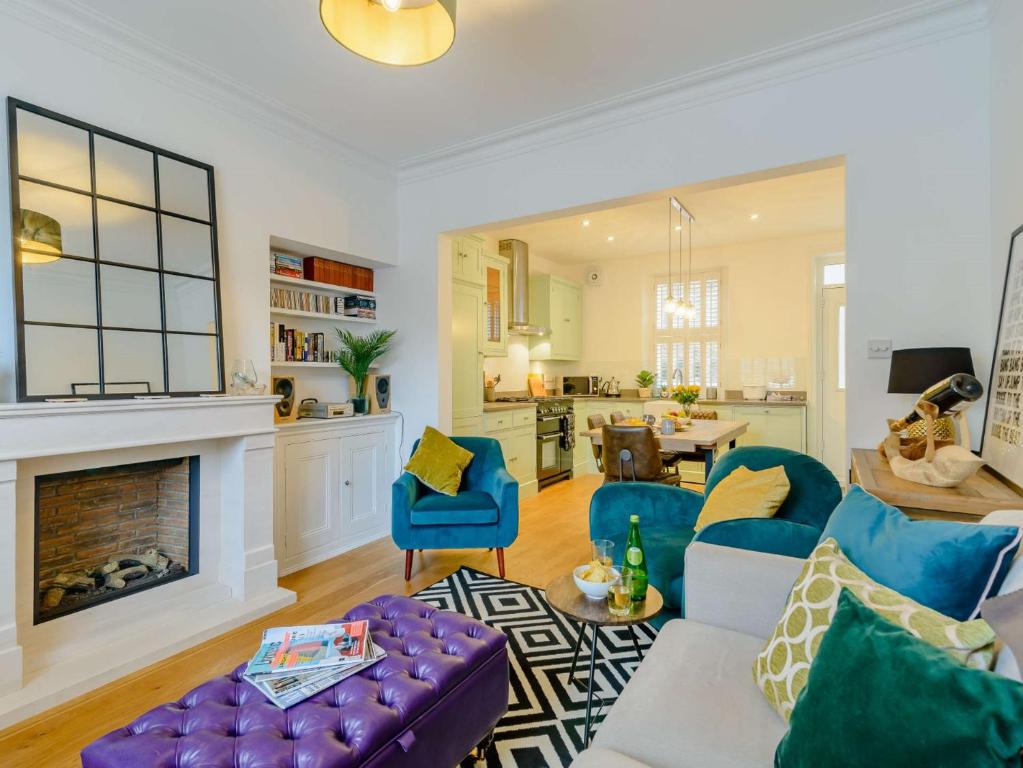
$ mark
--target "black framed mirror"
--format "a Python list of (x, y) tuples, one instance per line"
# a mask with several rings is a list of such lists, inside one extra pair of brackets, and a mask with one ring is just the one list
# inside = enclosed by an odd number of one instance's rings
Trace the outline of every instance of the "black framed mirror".
[(213, 167), (13, 98), (7, 98), (17, 349), (17, 395), (19, 401), (85, 397), (92, 399), (158, 395), (185, 396), (224, 392), (221, 307)]

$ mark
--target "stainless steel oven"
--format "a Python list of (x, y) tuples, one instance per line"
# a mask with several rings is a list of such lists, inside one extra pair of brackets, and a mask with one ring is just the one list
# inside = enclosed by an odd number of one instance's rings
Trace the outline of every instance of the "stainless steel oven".
[(538, 401), (537, 406), (537, 470), (538, 486), (542, 488), (565, 479), (570, 479), (572, 475), (574, 439), (574, 417), (571, 399), (559, 398), (553, 398)]
[(564, 397), (599, 396), (599, 376), (562, 376), (558, 382), (559, 386), (558, 390)]

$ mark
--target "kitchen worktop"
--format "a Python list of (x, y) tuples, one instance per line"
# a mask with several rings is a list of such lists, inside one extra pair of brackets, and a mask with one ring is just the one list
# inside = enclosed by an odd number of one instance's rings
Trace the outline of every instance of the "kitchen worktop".
[(527, 408), (536, 410), (536, 402), (528, 402), (520, 401), (518, 402), (485, 402), (483, 406), (483, 412), (493, 412), (518, 409), (523, 409)]
[[(701, 407), (722, 406), (757, 406), (772, 407), (776, 406), (789, 407), (806, 407), (806, 400), (784, 401), (755, 401), (739, 399), (732, 399), (698, 400), (697, 405)], [(674, 402), (669, 399), (659, 398), (643, 398), (623, 396), (621, 397), (580, 397), (572, 399), (587, 402), (597, 402), (610, 404), (616, 402), (640, 403), (653, 402), (663, 402), (667, 403)]]

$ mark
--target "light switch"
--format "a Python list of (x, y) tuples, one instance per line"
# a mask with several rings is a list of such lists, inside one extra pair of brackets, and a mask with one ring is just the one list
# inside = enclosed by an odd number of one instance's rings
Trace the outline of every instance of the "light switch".
[(891, 358), (893, 347), (893, 341), (890, 339), (868, 339), (868, 358), (873, 359), (884, 359)]

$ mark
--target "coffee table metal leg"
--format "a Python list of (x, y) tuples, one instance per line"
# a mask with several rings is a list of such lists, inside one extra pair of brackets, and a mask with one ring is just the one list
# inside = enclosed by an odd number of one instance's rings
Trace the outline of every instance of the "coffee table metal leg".
[(586, 627), (585, 623), (580, 623), (579, 631), (574, 649), (574, 653), (569, 676), (568, 679), (568, 684), (570, 685), (574, 684), (574, 677), (581, 646)]
[(590, 739), (591, 721), (591, 714), (595, 673), (595, 664), (597, 652), (597, 645), (599, 625), (595, 623), (592, 626), (592, 639), (590, 660), (589, 667), (589, 676), (587, 688), (586, 710), (585, 714), (584, 729), (583, 748), (588, 748)]
[(643, 656), (634, 627), (632, 625), (628, 625), (628, 630), (633, 644), (639, 660), (641, 663), (643, 660)]

